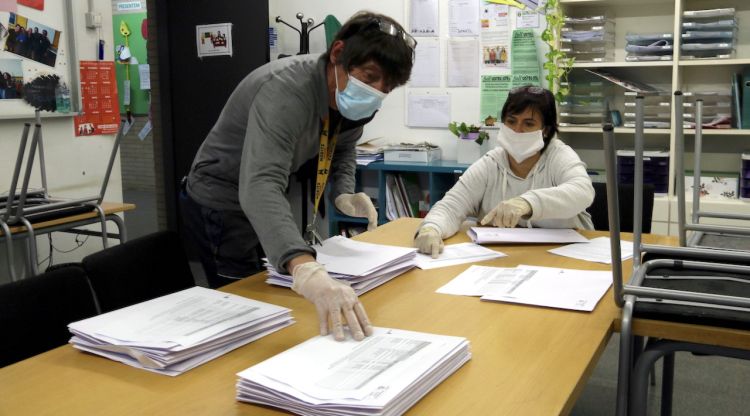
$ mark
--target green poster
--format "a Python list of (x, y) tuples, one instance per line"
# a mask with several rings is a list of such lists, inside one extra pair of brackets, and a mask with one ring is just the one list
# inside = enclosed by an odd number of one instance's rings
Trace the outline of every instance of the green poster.
[[(115, 52), (115, 64), (120, 110), (123, 114), (127, 111), (123, 101), (126, 95), (125, 80), (129, 78), (130, 82), (130, 112), (135, 115), (145, 115), (149, 113), (149, 104), (150, 90), (141, 88), (141, 80), (139, 74), (139, 65), (147, 63), (147, 21), (146, 0), (112, 0), (113, 37), (114, 45), (109, 45)], [(122, 47), (126, 45), (129, 52), (123, 52)]]
[(528, 85), (540, 85), (540, 78), (541, 74), (538, 60), (536, 44), (536, 35), (532, 29), (519, 29), (513, 31), (511, 47), (511, 70), (513, 75), (517, 76), (514, 80), (513, 86)]
[(513, 75), (503, 74), (505, 75), (484, 75), (481, 77), (480, 90), (480, 120), (484, 120), (486, 117), (491, 116), (498, 119), (502, 108), (506, 100), (513, 81)]

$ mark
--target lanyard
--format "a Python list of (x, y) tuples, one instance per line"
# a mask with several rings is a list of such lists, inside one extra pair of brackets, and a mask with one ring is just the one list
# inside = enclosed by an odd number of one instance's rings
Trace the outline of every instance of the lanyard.
[(328, 177), (341, 124), (340, 122), (332, 137), (329, 133), (329, 118), (326, 117), (323, 124), (323, 128), (321, 132), (316, 179), (314, 206), (312, 220), (306, 229), (306, 237), (307, 243), (313, 245), (322, 243), (322, 241), (315, 228), (319, 204), (324, 192)]

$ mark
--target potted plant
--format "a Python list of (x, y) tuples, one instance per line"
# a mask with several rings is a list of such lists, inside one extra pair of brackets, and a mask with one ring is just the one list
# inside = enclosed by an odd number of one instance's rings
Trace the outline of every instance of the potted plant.
[(484, 131), (480, 131), (480, 127), (473, 124), (467, 125), (464, 121), (459, 124), (456, 122), (451, 122), (448, 126), (449, 130), (461, 140), (468, 140), (473, 141), (480, 145), (484, 144), (484, 141), (489, 139), (488, 133)]
[(470, 164), (476, 161), (488, 150), (489, 136), (486, 131), (481, 131), (479, 126), (472, 124), (467, 125), (465, 122), (450, 122), (447, 128), (460, 139), (457, 145), (457, 162), (460, 163)]

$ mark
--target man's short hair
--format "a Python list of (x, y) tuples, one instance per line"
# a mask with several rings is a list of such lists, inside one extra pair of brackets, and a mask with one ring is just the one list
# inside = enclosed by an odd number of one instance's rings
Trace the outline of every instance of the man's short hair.
[[(373, 61), (382, 68), (385, 82), (389, 89), (405, 84), (409, 79), (413, 63), (414, 51), (408, 46), (403, 37), (406, 32), (400, 24), (388, 16), (371, 12), (361, 11), (350, 18), (337, 33), (333, 41), (324, 55), (324, 59), (328, 60), (333, 43), (339, 40), (344, 41), (344, 48), (338, 59), (337, 64), (340, 64), (349, 71), (354, 67)], [(394, 26), (397, 30), (397, 36), (385, 32), (380, 29), (381, 22), (386, 22)]]

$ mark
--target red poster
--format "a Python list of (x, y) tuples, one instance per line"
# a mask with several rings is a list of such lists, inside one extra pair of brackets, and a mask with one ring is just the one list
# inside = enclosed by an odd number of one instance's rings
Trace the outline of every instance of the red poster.
[(119, 109), (114, 62), (94, 61), (80, 61), (80, 77), (82, 101), (83, 106), (81, 115), (74, 117), (75, 136), (82, 136), (108, 134), (113, 134), (117, 132), (119, 125)]
[(18, 4), (21, 5), (40, 10), (44, 10), (44, 0), (18, 0)]

